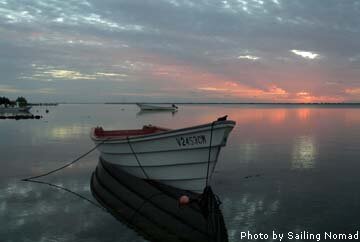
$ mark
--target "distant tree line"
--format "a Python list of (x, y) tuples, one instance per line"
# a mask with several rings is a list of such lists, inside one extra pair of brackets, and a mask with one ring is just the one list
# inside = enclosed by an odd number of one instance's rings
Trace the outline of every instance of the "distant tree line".
[(27, 106), (28, 104), (27, 100), (23, 97), (21, 96), (16, 99), (16, 104), (17, 102), (20, 107)]
[(21, 107), (29, 105), (28, 104), (27, 99), (21, 96), (19, 97), (14, 101), (11, 101), (9, 98), (5, 97), (0, 97), (0, 105), (5, 105), (6, 107), (9, 106), (13, 106), (17, 104)]
[(0, 105), (4, 104), (6, 106), (11, 105), (11, 102), (8, 98), (4, 97), (0, 97)]

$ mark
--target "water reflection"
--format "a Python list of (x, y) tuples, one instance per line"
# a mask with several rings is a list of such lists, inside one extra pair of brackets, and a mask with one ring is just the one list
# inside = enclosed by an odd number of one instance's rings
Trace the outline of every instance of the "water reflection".
[(294, 144), (292, 158), (291, 167), (294, 169), (305, 169), (314, 168), (316, 155), (317, 152), (314, 138), (310, 136), (301, 136), (296, 139)]
[[(201, 112), (199, 112), (199, 107), (197, 107), (197, 113), (194, 113), (194, 117), (197, 117), (197, 122), (207, 122), (217, 116), (228, 115), (230, 119), (235, 120), (239, 124), (243, 124), (255, 122), (256, 123), (260, 122), (267, 123), (272, 125), (276, 125), (286, 123), (288, 118), (293, 114), (294, 110), (286, 108), (265, 107), (265, 108), (257, 107), (259, 108), (249, 108), (243, 107), (237, 108), (231, 107), (223, 107), (217, 110), (211, 109), (207, 111), (208, 107), (201, 107)], [(295, 112), (297, 112), (297, 119), (305, 120), (310, 114), (310, 109), (301, 109), (299, 110), (295, 109)], [(187, 107), (179, 111), (180, 113), (190, 111), (192, 107)], [(197, 116), (202, 115), (199, 117)]]
[(352, 110), (346, 110), (345, 115), (345, 120), (350, 124), (356, 124), (354, 123), (359, 124), (360, 122), (360, 112), (355, 112)]
[(29, 113), (31, 108), (32, 107), (21, 107), (23, 108), (17, 107), (1, 107), (0, 105), (0, 114), (14, 115), (19, 114)]
[(1, 110), (0, 108), (0, 119), (13, 119), (17, 120), (24, 119), (39, 119), (43, 117), (39, 115), (35, 115), (33, 114), (28, 110)]
[[(51, 188), (47, 186), (34, 184), (25, 182), (21, 182), (16, 179), (8, 182), (10, 183), (0, 183), (0, 241), (77, 241), (81, 240), (86, 241), (114, 241), (114, 237), (126, 236), (137, 237), (125, 228), (118, 226), (115, 228), (110, 225), (114, 221), (105, 213), (100, 210), (95, 208), (90, 204), (62, 191)], [(62, 185), (69, 188), (76, 192), (87, 196), (91, 196), (87, 189), (83, 189), (88, 183), (89, 174), (86, 174), (86, 183), (79, 182), (79, 177), (85, 178), (83, 174), (78, 173), (76, 179), (62, 176), (59, 178), (67, 182)], [(58, 179), (46, 178), (59, 185)], [(99, 219), (102, 222), (98, 223)]]
[[(223, 213), (228, 225), (228, 231), (229, 241), (251, 241), (241, 237), (241, 233), (245, 231), (249, 231), (252, 233), (263, 233), (270, 232), (272, 228), (278, 230), (277, 221), (273, 220), (281, 210), (281, 197), (279, 193), (276, 193), (273, 184), (268, 185), (269, 181), (261, 181), (253, 181), (254, 185), (249, 189), (246, 185), (242, 186), (241, 192), (232, 191), (231, 196), (230, 193), (224, 194), (223, 205)], [(265, 228), (263, 223), (268, 220), (271, 220), (268, 227)], [(264, 191), (270, 191), (273, 193), (264, 193)], [(263, 187), (263, 190), (258, 188)]]
[(165, 115), (167, 114), (173, 116), (179, 111), (177, 110), (173, 111), (167, 110), (141, 110), (135, 115), (139, 116), (144, 115)]
[[(115, 166), (102, 160), (100, 160), (96, 170), (93, 174), (91, 182), (91, 189), (94, 197), (115, 217), (140, 233), (143, 237), (152, 241), (218, 241), (224, 242), (228, 241), (226, 229), (222, 215), (217, 199), (210, 189), (200, 195), (167, 186), (154, 182), (141, 180), (122, 171)], [(190, 197), (191, 204), (179, 207), (179, 199), (181, 195), (186, 195)]]
[[(46, 116), (44, 108), (39, 107), (39, 114), (44, 115), (44, 120), (30, 120), (17, 122), (8, 120), (0, 120), (0, 165), (0, 237), (0, 241), (99, 241), (103, 242), (126, 241), (144, 241), (132, 230), (115, 220), (112, 216), (73, 196), (45, 186), (20, 182), (19, 179), (32, 174), (38, 174), (62, 165), (92, 147), (89, 137), (90, 128), (101, 124), (108, 129), (128, 129), (141, 127), (145, 124), (152, 124), (172, 128), (179, 128), (211, 121), (226, 114), (238, 123), (221, 155), (215, 173), (213, 187), (222, 200), (222, 213), (225, 219), (230, 241), (240, 241), (240, 233), (249, 229), (254, 232), (270, 232), (274, 229), (284, 232), (302, 230), (318, 232), (325, 231), (352, 232), (357, 231), (360, 195), (357, 191), (360, 184), (359, 168), (360, 108), (343, 106), (329, 107), (318, 106), (246, 105), (184, 105), (174, 117), (169, 113), (158, 113), (135, 116), (139, 109), (134, 105), (97, 105), (60, 105), (52, 110)], [(91, 198), (88, 186), (90, 177), (97, 163), (96, 151), (70, 169), (66, 169), (51, 181)], [(155, 201), (161, 204), (163, 197), (159, 196)], [(257, 177), (243, 178), (255, 174), (264, 174)], [(143, 209), (151, 209), (147, 201)]]
[(297, 112), (297, 116), (299, 120), (303, 121), (307, 121), (309, 119), (310, 115), (310, 109), (308, 108), (305, 109), (301, 108), (302, 109), (298, 109)]
[(28, 115), (32, 113), (28, 110), (21, 111), (17, 110), (5, 110), (5, 111), (0, 109), (0, 114), (1, 116), (5, 115), (3, 116), (10, 115)]
[(277, 124), (282, 123), (284, 122), (288, 114), (288, 110), (284, 109), (276, 109), (274, 110), (270, 113), (270, 114), (269, 118), (271, 123)]
[(86, 126), (82, 126), (74, 124), (72, 125), (60, 127), (55, 127), (51, 128), (49, 133), (51, 138), (62, 139), (67, 139), (81, 136), (89, 133), (90, 127)]
[(256, 143), (244, 143), (246, 144), (242, 144), (241, 149), (241, 159), (242, 161), (247, 163), (252, 161), (256, 155), (258, 151), (258, 144)]

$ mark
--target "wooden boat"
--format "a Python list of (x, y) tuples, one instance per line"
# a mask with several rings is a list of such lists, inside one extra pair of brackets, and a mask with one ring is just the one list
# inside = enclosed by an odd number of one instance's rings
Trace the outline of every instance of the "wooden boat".
[(108, 162), (116, 165), (123, 170), (139, 178), (155, 180), (168, 185), (182, 189), (199, 192), (203, 190), (206, 185), (207, 178), (210, 179), (215, 168), (221, 147), (225, 146), (229, 134), (235, 125), (234, 121), (226, 120), (226, 116), (211, 123), (185, 128), (172, 130), (164, 128), (149, 125), (137, 130), (119, 130), (105, 131), (101, 127), (93, 128), (90, 136), (97, 145), (103, 159)]
[(173, 105), (165, 104), (151, 104), (137, 103), (137, 106), (142, 110), (148, 110), (165, 111), (177, 111), (178, 109), (178, 107), (176, 105), (172, 104)]
[[(175, 242), (185, 241), (192, 242), (228, 242), (227, 232), (217, 197), (213, 194), (211, 188), (207, 187), (203, 194), (199, 195), (166, 186), (155, 182), (143, 180), (133, 176), (121, 170), (117, 166), (100, 159), (97, 167), (91, 178), (91, 191), (93, 195), (100, 204), (118, 220), (137, 232), (141, 236), (147, 240), (159, 242), (166, 242), (170, 241)], [(184, 206), (179, 207), (179, 198), (183, 195), (187, 195), (190, 199), (190, 203)]]

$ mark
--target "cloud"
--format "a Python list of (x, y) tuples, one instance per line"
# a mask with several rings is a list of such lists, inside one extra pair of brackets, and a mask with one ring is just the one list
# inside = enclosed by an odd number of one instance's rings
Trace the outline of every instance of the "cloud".
[(221, 85), (215, 86), (213, 86), (199, 87), (198, 90), (213, 92), (219, 92), (227, 95), (231, 95), (237, 97), (244, 98), (255, 97), (260, 100), (271, 100), (271, 98), (282, 98), (287, 96), (288, 92), (281, 88), (276, 86), (277, 85), (272, 85), (265, 89), (265, 90), (248, 87), (241, 85), (233, 85), (226, 82)]
[(107, 80), (118, 81), (129, 76), (123, 73), (103, 72), (84, 73), (79, 71), (66, 69), (58, 69), (53, 66), (41, 65), (32, 64), (31, 66), (35, 72), (30, 76), (21, 76), (22, 79), (36, 80), (50, 82), (57, 80)]
[(34, 26), (36, 24), (41, 24), (42, 28), (45, 26), (50, 27), (67, 27), (85, 28), (90, 26), (98, 29), (112, 31), (134, 31), (136, 32), (144, 30), (144, 26), (137, 24), (120, 22), (104, 16), (104, 13), (98, 13), (88, 1), (82, 0), (76, 1), (72, 0), (66, 1), (56, 1), (36, 0), (24, 2), (16, 0), (10, 3), (5, 1), (0, 4), (0, 21), (2, 18), (5, 23), (16, 25)]
[(254, 61), (259, 59), (261, 58), (256, 56), (250, 55), (241, 55), (236, 58), (241, 59), (246, 59)]
[(55, 93), (56, 90), (53, 88), (44, 88), (32, 89), (18, 88), (8, 85), (0, 85), (0, 93), (17, 94), (51, 94)]
[(288, 92), (282, 88), (275, 86), (271, 86), (271, 87), (264, 91), (263, 93), (266, 95), (270, 95), (287, 96), (288, 94)]
[(223, 88), (211, 87), (200, 87), (197, 89), (202, 90), (208, 91), (227, 92), (231, 90), (229, 89)]
[[(239, 0), (210, 1), (206, 0), (119, 1), (53, 0), (0, 0), (0, 67), (2, 92), (13, 93), (23, 89), (52, 91), (45, 88), (56, 88), (57, 99), (92, 101), (78, 94), (78, 90), (84, 90), (91, 98), (102, 101), (114, 94), (114, 98), (127, 94), (135, 99), (144, 97), (161, 98), (167, 97), (185, 101), (194, 97), (194, 92), (201, 95), (200, 100), (241, 100), (256, 101), (260, 100), (287, 101), (299, 100), (306, 97), (310, 100), (334, 100), (356, 98), (357, 93), (359, 53), (354, 52), (357, 48), (360, 37), (359, 24), (360, 5), (355, 1), (336, 1), (332, 4), (319, 1)], [(295, 55), (309, 61), (300, 65)], [(339, 85), (328, 85), (342, 79)], [(277, 80), (270, 84), (266, 80)]]
[(360, 88), (348, 88), (344, 91), (347, 93), (351, 95), (360, 95)]
[(331, 96), (321, 95), (314, 95), (308, 92), (302, 91), (300, 92), (295, 93), (295, 96), (290, 99), (292, 102), (311, 103), (337, 103), (344, 102), (345, 100), (345, 98), (341, 96), (337, 96), (335, 95)]
[(298, 50), (293, 49), (292, 51), (291, 49), (291, 52), (304, 58), (309, 59), (314, 59), (319, 58), (319, 54), (312, 52), (308, 51)]
[(95, 75), (98, 76), (113, 77), (126, 77), (129, 76), (125, 74), (113, 73), (108, 73), (100, 72), (96, 72)]
[(0, 93), (15, 93), (19, 92), (19, 90), (11, 86), (7, 85), (0, 85)]
[(61, 79), (68, 79), (72, 80), (85, 79), (89, 80), (93, 79), (97, 79), (95, 75), (90, 75), (81, 73), (77, 71), (65, 70), (59, 69), (55, 69), (53, 70), (45, 71), (43, 72), (44, 76), (48, 76), (52, 78)]
[(309, 96), (309, 93), (307, 92), (299, 92), (295, 94), (298, 96)]

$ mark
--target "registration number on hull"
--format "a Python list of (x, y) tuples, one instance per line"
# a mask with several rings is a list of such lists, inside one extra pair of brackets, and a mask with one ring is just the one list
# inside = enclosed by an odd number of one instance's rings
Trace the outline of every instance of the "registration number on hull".
[(206, 144), (206, 137), (203, 135), (196, 135), (198, 136), (194, 136), (180, 137), (176, 138), (176, 140), (179, 146), (181, 147), (190, 146)]

